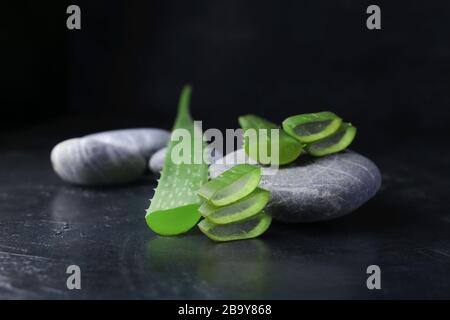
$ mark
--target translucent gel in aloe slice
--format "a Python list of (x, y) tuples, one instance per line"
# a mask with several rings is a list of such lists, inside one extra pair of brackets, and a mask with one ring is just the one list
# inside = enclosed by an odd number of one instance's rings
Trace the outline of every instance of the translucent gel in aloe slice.
[(222, 225), (215, 224), (204, 218), (198, 225), (199, 228), (206, 236), (215, 241), (227, 241), (240, 240), (254, 238), (264, 233), (269, 227), (272, 220), (271, 216), (263, 212), (248, 219), (230, 224)]
[(357, 128), (348, 123), (343, 123), (336, 133), (333, 134), (333, 135), (316, 142), (309, 144), (307, 148), (308, 153), (314, 156), (322, 156), (338, 152), (343, 150), (347, 148), (352, 142), (356, 135)]
[(212, 180), (206, 183), (198, 190), (197, 194), (201, 197), (215, 206), (223, 206), (234, 202), (248, 195), (256, 189), (261, 179), (261, 168), (247, 164), (241, 164), (231, 168)]
[(318, 113), (302, 114), (290, 117), (284, 120), (282, 125), (284, 130), (290, 135), (301, 142), (306, 143), (314, 142), (329, 136), (336, 132), (340, 127), (343, 120), (332, 112), (320, 112)]
[(269, 191), (258, 188), (247, 196), (229, 205), (220, 207), (215, 206), (206, 201), (200, 206), (199, 211), (203, 217), (207, 218), (211, 222), (217, 224), (226, 224), (244, 220), (257, 214), (265, 207), (269, 200)]

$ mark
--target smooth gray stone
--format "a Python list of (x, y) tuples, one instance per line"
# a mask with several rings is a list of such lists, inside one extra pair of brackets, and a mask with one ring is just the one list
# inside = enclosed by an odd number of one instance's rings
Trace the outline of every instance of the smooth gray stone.
[(69, 139), (60, 143), (54, 147), (51, 153), (51, 162), (54, 170), (60, 178), (67, 182), (80, 185), (109, 185), (127, 183), (136, 180), (146, 171), (148, 159), (158, 150), (166, 144), (170, 134), (165, 130), (149, 128), (151, 129), (141, 129), (119, 130), (104, 132), (90, 135), (80, 138)]
[[(354, 211), (374, 196), (381, 186), (381, 175), (379, 170), (373, 162), (360, 154), (348, 150), (343, 152), (324, 157), (316, 158), (304, 156), (299, 158), (295, 163), (275, 170), (264, 168), (260, 186), (265, 189), (271, 191), (270, 201), (265, 210), (277, 220), (287, 222), (310, 222), (327, 220), (343, 216)], [(228, 155), (210, 166), (210, 177), (215, 177), (224, 171), (239, 163), (255, 163), (247, 158), (244, 151), (241, 149)]]
[[(159, 173), (162, 169), (164, 164), (167, 148), (163, 148), (158, 151), (151, 157), (148, 165), (150, 170), (154, 173)], [(208, 153), (210, 163), (214, 163), (216, 160), (221, 159), (223, 154), (220, 151), (208, 148), (209, 155)]]
[(167, 148), (163, 148), (158, 151), (150, 158), (149, 165), (149, 169), (154, 173), (158, 173), (162, 170), (164, 163)]

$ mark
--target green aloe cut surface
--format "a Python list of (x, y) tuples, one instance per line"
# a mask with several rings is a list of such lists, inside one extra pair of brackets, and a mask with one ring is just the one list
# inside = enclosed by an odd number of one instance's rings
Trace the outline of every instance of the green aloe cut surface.
[(223, 206), (234, 202), (246, 196), (255, 190), (259, 184), (261, 177), (261, 170), (259, 167), (247, 164), (241, 164), (235, 166), (213, 179), (203, 185), (197, 192), (199, 196), (212, 204), (216, 206)]
[(206, 236), (215, 241), (228, 241), (248, 239), (257, 237), (265, 232), (269, 227), (272, 220), (271, 216), (263, 212), (262, 212), (254, 216), (245, 220), (229, 224), (221, 225), (212, 223), (207, 219), (203, 219), (198, 225), (199, 228)]
[(194, 131), (199, 129), (195, 127), (189, 112), (189, 106), (191, 91), (191, 87), (187, 86), (183, 88), (180, 98), (177, 116), (173, 130), (181, 129), (189, 131), (191, 151), (188, 156), (190, 161), (185, 161), (181, 163), (176, 163), (172, 161), (172, 150), (180, 142), (173, 138), (169, 143), (167, 153), (159, 181), (149, 208), (145, 217), (148, 225), (155, 233), (162, 235), (177, 235), (186, 232), (196, 225), (201, 216), (198, 210), (200, 206), (200, 202), (195, 192), (208, 180), (208, 165), (202, 160), (198, 164), (193, 160), (198, 159), (202, 159), (202, 150), (198, 150), (193, 146), (197, 143), (203, 144), (199, 141), (193, 141), (199, 136), (201, 140), (201, 134), (194, 134)]
[(322, 156), (338, 152), (343, 150), (347, 148), (351, 144), (354, 139), (356, 135), (357, 128), (348, 123), (343, 123), (337, 131), (337, 132), (332, 135), (328, 137), (308, 145), (307, 148), (308, 153), (314, 156)]
[[(278, 165), (282, 165), (290, 163), (297, 159), (303, 150), (303, 145), (298, 141), (289, 135), (275, 124), (263, 118), (253, 115), (239, 116), (239, 122), (244, 132), (244, 148), (247, 155), (258, 162), (265, 165), (271, 164)], [(271, 129), (278, 129), (279, 135), (278, 141), (273, 141), (270, 132)], [(272, 146), (272, 142), (278, 150), (278, 157), (273, 157)], [(250, 130), (253, 129), (253, 132), (258, 132), (255, 137), (257, 139), (251, 139)], [(270, 158), (270, 163), (266, 163), (266, 159), (262, 159), (267, 152), (267, 158)], [(251, 143), (256, 143), (256, 146), (251, 147)]]
[(215, 206), (206, 201), (200, 206), (199, 210), (203, 217), (207, 218), (211, 222), (217, 224), (227, 224), (243, 220), (251, 217), (257, 214), (265, 207), (269, 200), (270, 191), (258, 188), (250, 194), (234, 203), (221, 207)]
[(283, 128), (287, 133), (301, 142), (306, 143), (311, 143), (320, 140), (329, 136), (336, 132), (340, 127), (342, 123), (342, 119), (333, 113), (325, 111), (326, 112), (303, 114), (292, 116), (284, 120), (282, 124)]

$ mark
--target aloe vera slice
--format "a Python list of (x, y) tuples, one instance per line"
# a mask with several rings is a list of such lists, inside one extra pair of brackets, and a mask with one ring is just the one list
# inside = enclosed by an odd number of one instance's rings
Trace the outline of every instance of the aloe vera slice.
[(200, 206), (199, 210), (202, 216), (206, 218), (211, 222), (217, 224), (228, 224), (246, 219), (257, 214), (265, 207), (269, 200), (270, 191), (258, 188), (255, 191), (243, 198), (227, 206), (218, 207), (206, 201)]
[(352, 142), (356, 135), (357, 128), (348, 123), (343, 123), (336, 133), (328, 137), (308, 145), (307, 148), (308, 153), (314, 156), (322, 156), (338, 152), (343, 150), (349, 146)]
[[(270, 164), (281, 165), (290, 163), (297, 159), (303, 149), (303, 145), (295, 139), (287, 134), (275, 124), (263, 118), (253, 115), (239, 116), (239, 122), (244, 132), (244, 149), (248, 156), (260, 163), (265, 164)], [(279, 129), (279, 140), (275, 142), (275, 145), (278, 149), (279, 154), (278, 159), (272, 159), (272, 153), (271, 146), (272, 144), (270, 132), (271, 129)], [(266, 134), (257, 134), (256, 137), (257, 145), (255, 149), (250, 146), (251, 139), (247, 131), (251, 129), (258, 131), (261, 129), (266, 129)], [(270, 160), (270, 163), (265, 163), (261, 157), (261, 150), (267, 150), (267, 155)]]
[(247, 164), (241, 164), (235, 166), (213, 179), (203, 185), (197, 192), (199, 196), (216, 206), (223, 206), (234, 202), (246, 196), (255, 190), (259, 184), (261, 177), (261, 170), (259, 167)]
[(215, 241), (227, 241), (240, 240), (254, 238), (264, 233), (269, 227), (272, 220), (271, 216), (263, 212), (248, 219), (233, 223), (224, 225), (215, 224), (204, 218), (198, 225), (199, 229), (209, 238)]
[(171, 158), (173, 148), (180, 142), (174, 139), (169, 142), (167, 153), (159, 181), (149, 208), (145, 217), (148, 225), (153, 231), (161, 235), (176, 235), (186, 232), (196, 225), (201, 216), (198, 210), (200, 202), (195, 193), (208, 179), (208, 165), (203, 161), (198, 164), (193, 160), (198, 159), (202, 159), (202, 148), (193, 147), (198, 143), (202, 144), (202, 142), (194, 141), (198, 136), (201, 140), (202, 135), (194, 131), (200, 129), (195, 127), (189, 112), (189, 106), (191, 91), (190, 86), (185, 86), (182, 91), (179, 102), (177, 118), (173, 129), (183, 129), (189, 131), (190, 143), (192, 149), (188, 156), (191, 161), (187, 161), (183, 163), (174, 163)]
[(342, 119), (333, 113), (331, 112), (321, 112), (315, 113), (303, 114), (292, 116), (284, 120), (282, 124), (283, 128), (287, 133), (301, 142), (306, 143), (314, 142), (329, 136), (336, 132), (340, 127), (342, 123)]

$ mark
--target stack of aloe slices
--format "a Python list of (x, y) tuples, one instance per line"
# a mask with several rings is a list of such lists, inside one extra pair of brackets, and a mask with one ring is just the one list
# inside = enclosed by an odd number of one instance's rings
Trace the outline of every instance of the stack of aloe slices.
[[(347, 148), (352, 142), (356, 135), (356, 127), (348, 123), (342, 121), (342, 119), (333, 113), (325, 111), (325, 112), (314, 113), (295, 115), (284, 120), (282, 124), (282, 128), (279, 132), (279, 137), (277, 146), (279, 150), (279, 159), (272, 159), (271, 163), (262, 163), (259, 158), (261, 149), (268, 150), (270, 154), (272, 145), (269, 130), (274, 129), (280, 129), (277, 125), (264, 119), (254, 115), (247, 115), (239, 118), (239, 122), (244, 131), (244, 149), (248, 156), (261, 164), (274, 164), (281, 165), (288, 164), (296, 160), (301, 154), (306, 153), (316, 157), (323, 156), (339, 152)], [(252, 146), (250, 142), (249, 135), (250, 129), (258, 131), (264, 129), (267, 135), (258, 135), (256, 141), (256, 146)]]
[(200, 214), (205, 218), (198, 225), (199, 229), (207, 236), (211, 239), (217, 241), (226, 241), (247, 239), (257, 237), (266, 231), (270, 225), (272, 219), (270, 215), (266, 214), (263, 209), (267, 204), (269, 200), (269, 192), (258, 187), (261, 177), (261, 168), (247, 164), (242, 164), (233, 167), (215, 178), (206, 183), (199, 189), (197, 193), (203, 202), (199, 209)]
[(356, 128), (349, 123), (343, 122), (341, 118), (331, 112), (314, 113), (298, 115), (290, 117), (284, 120), (282, 124), (284, 130), (291, 136), (301, 142), (306, 144), (306, 150), (310, 155), (319, 157), (338, 152), (343, 150), (351, 144), (356, 135)]

